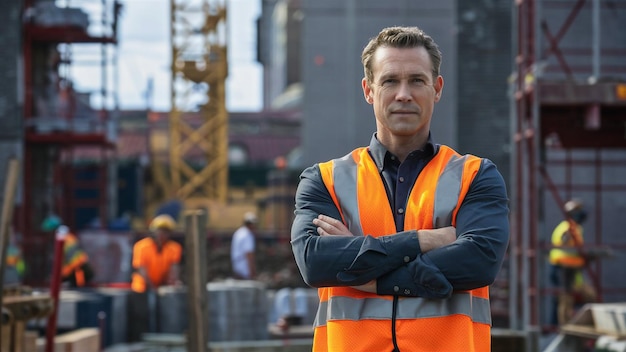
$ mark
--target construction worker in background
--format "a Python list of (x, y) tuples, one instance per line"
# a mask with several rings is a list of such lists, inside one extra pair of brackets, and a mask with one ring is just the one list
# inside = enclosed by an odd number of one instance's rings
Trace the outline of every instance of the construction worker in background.
[(595, 294), (589, 291), (589, 286), (584, 283), (583, 270), (586, 264), (586, 259), (581, 253), (581, 249), (584, 244), (583, 229), (582, 225), (587, 218), (587, 214), (582, 201), (574, 199), (566, 202), (564, 208), (567, 218), (559, 223), (554, 230), (551, 237), (552, 248), (549, 255), (549, 260), (552, 267), (550, 278), (554, 285), (559, 288), (557, 300), (556, 311), (552, 313), (556, 318), (558, 324), (564, 324), (573, 316), (576, 293), (581, 293), (586, 296), (586, 300), (591, 300)]
[(10, 230), (10, 238), (6, 250), (6, 260), (3, 278), (3, 282), (5, 286), (10, 285), (18, 285), (20, 284), (25, 272), (25, 265), (21, 251), (16, 239), (16, 235), (12, 227)]
[(41, 227), (46, 232), (54, 231), (56, 238), (64, 238), (63, 253), (63, 262), (61, 270), (62, 281), (73, 288), (89, 286), (94, 276), (94, 270), (89, 262), (89, 258), (86, 252), (81, 247), (79, 239), (75, 234), (71, 232), (69, 227), (62, 224), (61, 219), (55, 215), (51, 215), (45, 219)]
[(128, 341), (140, 341), (143, 333), (150, 332), (154, 333), (160, 331), (159, 312), (159, 303), (158, 288), (167, 285), (179, 285), (179, 265), (182, 254), (182, 246), (177, 242), (169, 238), (176, 227), (176, 222), (170, 215), (162, 214), (154, 217), (149, 224), (149, 235), (134, 244), (132, 254), (132, 265), (133, 269), (131, 285), (132, 293), (129, 297), (128, 318), (135, 322), (128, 328)]
[(256, 275), (255, 246), (255, 237), (254, 232), (258, 220), (256, 214), (253, 212), (245, 212), (243, 219), (243, 225), (234, 232), (231, 243), (231, 261), (233, 274), (236, 279), (254, 279)]
[(310, 286), (319, 288), (318, 314), (314, 324), (313, 351), (383, 351), (420, 352), (424, 351), (477, 352), (491, 351), (491, 319), (489, 289), (501, 267), (509, 240), (508, 199), (504, 180), (493, 161), (471, 155), (461, 155), (448, 146), (434, 143), (430, 130), (435, 104), (440, 102), (444, 81), (440, 74), (441, 52), (432, 38), (417, 27), (389, 27), (381, 30), (364, 48), (361, 58), (365, 75), (361, 82), (365, 101), (373, 106), (376, 128), (368, 145), (356, 149), (343, 157), (312, 165), (302, 172), (295, 197), (295, 216), (291, 231), (291, 243), (295, 259), (304, 280)]
[(143, 238), (133, 245), (132, 260), (133, 271), (131, 286), (132, 290), (139, 293), (144, 292), (148, 289), (155, 289), (163, 285), (172, 285), (180, 283), (179, 276), (179, 265), (182, 253), (182, 246), (178, 243), (170, 239), (171, 234), (174, 230), (176, 226), (175, 220), (169, 215), (164, 214), (156, 216), (149, 225), (150, 236)]
[(84, 287), (89, 285), (93, 279), (94, 273), (89, 261), (87, 253), (81, 248), (78, 237), (70, 231), (69, 227), (65, 225), (60, 225), (56, 231), (56, 236), (64, 238), (62, 275), (62, 281), (68, 283), (70, 287)]

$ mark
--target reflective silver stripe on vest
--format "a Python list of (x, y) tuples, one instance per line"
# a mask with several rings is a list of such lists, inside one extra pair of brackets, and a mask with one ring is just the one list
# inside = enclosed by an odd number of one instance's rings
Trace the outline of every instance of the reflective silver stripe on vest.
[(350, 229), (351, 233), (357, 236), (363, 236), (364, 234), (360, 221), (358, 205), (357, 178), (357, 167), (350, 153), (342, 158), (334, 160), (333, 168), (334, 187), (344, 219), (347, 223), (347, 227)]
[(438, 180), (434, 200), (433, 228), (440, 228), (452, 225), (452, 216), (457, 204), (461, 190), (461, 182), (463, 175), (464, 165), (468, 157), (466, 156), (460, 157), (456, 155), (452, 156)]
[[(409, 319), (433, 317), (442, 317), (459, 314), (469, 316), (473, 322), (491, 324), (490, 304), (488, 299), (473, 296), (466, 292), (460, 292), (445, 300), (430, 300), (412, 297), (399, 297), (397, 319)], [(362, 299), (340, 296), (334, 296), (327, 302), (320, 302), (314, 326), (325, 326), (328, 321), (337, 320), (348, 320), (379, 319), (390, 320), (393, 310), (392, 301), (378, 298), (368, 298)], [(453, 155), (448, 162), (438, 180), (434, 196), (433, 225), (435, 229), (452, 225), (452, 217), (460, 196), (464, 167), (469, 156)], [(335, 190), (342, 213), (349, 229), (356, 235), (363, 235), (363, 230), (360, 223), (357, 194), (357, 165), (350, 154), (340, 159), (336, 159), (333, 164), (333, 179)]]
[[(333, 167), (333, 175), (335, 192), (337, 196), (341, 210), (348, 227), (354, 235), (364, 235), (359, 218), (357, 183), (357, 166), (350, 153), (342, 158), (334, 160)], [(453, 155), (440, 176), (436, 187), (434, 203), (433, 228), (440, 228), (452, 225), (452, 216), (458, 201), (461, 189), (461, 182), (463, 174), (464, 166), (468, 156), (461, 157)]]
[(75, 245), (65, 250), (64, 255), (65, 261), (65, 265), (70, 264), (71, 260), (77, 255), (75, 254), (80, 254), (81, 249), (80, 249), (78, 245)]
[[(412, 297), (408, 298), (404, 297), (398, 299), (397, 319), (436, 318), (454, 315), (466, 315), (475, 323), (491, 324), (490, 304), (488, 299), (473, 296), (467, 292), (453, 293), (451, 298), (444, 300), (431, 300)], [(316, 327), (325, 326), (328, 321), (339, 320), (350, 320), (355, 321), (367, 319), (382, 320), (390, 320), (393, 311), (392, 300), (377, 298), (366, 298), (362, 299), (342, 296), (331, 297), (329, 301), (320, 303), (314, 325)]]

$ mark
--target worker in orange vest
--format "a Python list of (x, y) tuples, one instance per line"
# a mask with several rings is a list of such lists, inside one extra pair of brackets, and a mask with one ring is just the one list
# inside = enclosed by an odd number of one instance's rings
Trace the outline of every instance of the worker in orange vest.
[(171, 234), (174, 230), (176, 226), (175, 220), (171, 216), (162, 214), (155, 217), (151, 222), (149, 226), (150, 235), (138, 241), (133, 247), (132, 261), (133, 269), (131, 288), (136, 292), (145, 292), (147, 288), (155, 289), (163, 285), (179, 283), (179, 265), (182, 253), (182, 246), (177, 242), (170, 239)]
[(295, 218), (292, 226), (291, 241), (295, 259), (305, 282), (318, 289), (320, 301), (314, 327), (313, 351), (478, 352), (491, 350), (491, 319), (488, 287), (494, 280), (501, 267), (509, 240), (508, 199), (504, 180), (492, 161), (470, 155), (461, 155), (448, 146), (433, 143), (430, 127), (434, 105), (440, 101), (444, 83), (440, 73), (441, 53), (432, 38), (416, 27), (390, 27), (384, 29), (366, 45), (362, 53), (364, 72), (362, 87), (366, 102), (372, 105), (377, 127), (368, 147), (358, 148), (341, 158), (313, 165), (302, 172), (295, 199)]
[(128, 318), (133, 320), (133, 324), (129, 327), (127, 339), (131, 341), (139, 341), (143, 333), (150, 332), (160, 332), (159, 309), (159, 297), (158, 288), (167, 285), (175, 285), (180, 284), (179, 275), (179, 265), (182, 253), (182, 246), (170, 238), (176, 227), (176, 223), (173, 217), (165, 214), (154, 216), (149, 225), (149, 235), (134, 244), (132, 254), (132, 265), (133, 269), (131, 285), (132, 293), (129, 297), (130, 302), (128, 313)]

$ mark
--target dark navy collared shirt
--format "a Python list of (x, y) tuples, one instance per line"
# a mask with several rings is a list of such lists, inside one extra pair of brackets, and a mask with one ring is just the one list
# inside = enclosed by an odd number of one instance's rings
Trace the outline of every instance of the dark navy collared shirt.
[(414, 151), (409, 154), (404, 162), (400, 163), (399, 159), (389, 151), (373, 137), (369, 148), (369, 152), (372, 158), (378, 167), (385, 185), (387, 196), (390, 202), (395, 219), (396, 231), (400, 232), (404, 229), (405, 207), (407, 203), (408, 197), (417, 178), (425, 166), (432, 158), (435, 154), (436, 147), (432, 142), (430, 136), (427, 143), (423, 149)]
[(422, 150), (416, 150), (401, 163), (379, 143), (374, 134), (369, 146), (370, 155), (378, 167), (395, 218), (397, 233), (379, 237), (365, 236), (319, 236), (312, 222), (320, 213), (341, 220), (340, 214), (323, 182), (317, 164), (302, 171), (296, 195), (295, 217), (291, 233), (291, 244), (297, 264), (306, 283), (313, 287), (350, 286), (360, 285), (376, 279), (378, 294), (441, 298), (448, 297), (453, 289), (464, 290), (486, 286), (492, 283), (501, 266), (509, 239), (508, 200), (504, 181), (494, 164), (487, 159), (482, 159), (481, 167), (457, 213), (456, 224), (457, 239), (454, 243), (425, 253), (421, 253), (416, 229), (404, 231), (404, 209), (412, 187), (423, 168), (438, 151), (439, 147), (429, 140)]

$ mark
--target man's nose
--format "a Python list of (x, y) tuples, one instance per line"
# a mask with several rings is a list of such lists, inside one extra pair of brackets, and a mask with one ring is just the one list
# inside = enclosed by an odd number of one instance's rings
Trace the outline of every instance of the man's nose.
[(412, 98), (411, 92), (411, 88), (407, 82), (401, 82), (398, 87), (398, 90), (396, 94), (396, 99), (400, 101), (410, 101)]

